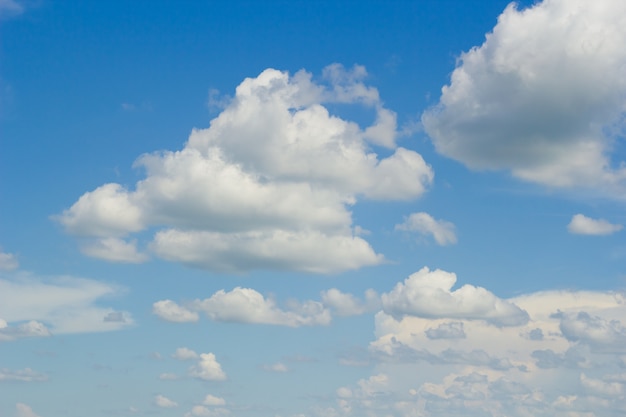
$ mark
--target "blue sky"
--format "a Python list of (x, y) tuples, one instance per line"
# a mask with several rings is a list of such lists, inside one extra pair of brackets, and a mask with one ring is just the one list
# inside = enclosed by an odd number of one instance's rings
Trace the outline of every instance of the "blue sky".
[(620, 416), (626, 412), (626, 273), (625, 208), (626, 5), (619, 1), (550, 0), (509, 4), (505, 1), (190, 2), (76, 2), (0, 0), (0, 417), (142, 416), (183, 417), (273, 417)]

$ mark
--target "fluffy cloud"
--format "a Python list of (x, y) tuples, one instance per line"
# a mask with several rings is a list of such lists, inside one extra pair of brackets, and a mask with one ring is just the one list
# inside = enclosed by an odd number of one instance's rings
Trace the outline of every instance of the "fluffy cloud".
[[(243, 271), (253, 269), (280, 269), (324, 273), (338, 272), (380, 263), (384, 260), (356, 231), (349, 208), (363, 198), (374, 200), (409, 200), (419, 197), (432, 182), (433, 172), (418, 153), (396, 146), (396, 116), (384, 107), (376, 89), (364, 84), (365, 70), (358, 66), (349, 71), (336, 64), (325, 69), (322, 82), (314, 83), (310, 74), (303, 71), (294, 74), (268, 69), (255, 78), (247, 78), (238, 86), (234, 97), (207, 129), (194, 129), (182, 150), (143, 155), (135, 163), (146, 170), (146, 177), (130, 189), (111, 183), (84, 194), (78, 201), (56, 218), (70, 234), (104, 239), (82, 250), (87, 254), (114, 261), (133, 262), (143, 260), (133, 245), (119, 239), (143, 230), (158, 228), (148, 246), (158, 257), (206, 269), (222, 271)], [(326, 102), (370, 107), (376, 114), (373, 124), (364, 128), (353, 122), (328, 113)], [(381, 159), (372, 149), (375, 145), (390, 148), (390, 155)]]
[(199, 359), (196, 365), (192, 366), (189, 370), (189, 375), (196, 378), (204, 380), (221, 381), (226, 379), (226, 375), (217, 361), (215, 355), (212, 353), (203, 353), (199, 355)]
[(377, 310), (380, 306), (380, 297), (374, 290), (370, 289), (366, 291), (364, 301), (358, 299), (353, 295), (348, 293), (344, 293), (334, 287), (330, 289), (322, 292), (321, 295), (322, 301), (324, 305), (330, 308), (339, 316), (346, 316), (359, 315), (367, 312)]
[(191, 360), (196, 359), (198, 358), (198, 354), (192, 350), (188, 349), (189, 348), (181, 347), (183, 348), (178, 348), (172, 356), (174, 358), (180, 360)]
[(623, 226), (619, 224), (613, 224), (603, 219), (596, 219), (590, 218), (581, 214), (575, 214), (572, 218), (567, 227), (569, 232), (574, 234), (593, 235), (608, 235), (621, 230)]
[(179, 405), (175, 402), (166, 397), (161, 395), (156, 395), (154, 401), (157, 406), (161, 408), (174, 408), (178, 406)]
[(199, 318), (198, 313), (183, 307), (170, 300), (163, 300), (154, 302), (152, 312), (162, 319), (171, 322), (196, 322)]
[(455, 227), (452, 223), (442, 220), (437, 220), (425, 212), (412, 213), (403, 223), (395, 225), (396, 230), (416, 232), (423, 235), (431, 235), (439, 245), (443, 246), (457, 243), (457, 238), (455, 232)]
[(623, 139), (624, 115), (626, 104), (626, 50), (622, 47), (626, 40), (626, 3), (619, 1), (547, 0), (520, 11), (513, 2), (500, 16), (497, 24), (482, 45), (462, 54), (447, 86), (443, 87), (439, 104), (422, 115), (423, 126), (439, 152), (463, 163), (473, 169), (504, 169), (521, 179), (557, 187), (584, 187), (603, 191), (614, 198), (623, 196), (626, 171), (623, 161), (612, 161), (614, 144)]
[[(0, 277), (0, 319), (0, 340), (4, 337), (16, 337), (53, 334), (96, 332), (117, 330), (133, 324), (133, 319), (129, 313), (95, 305), (101, 297), (123, 294), (123, 289), (112, 285), (92, 280), (70, 277), (40, 278), (22, 273), (8, 277)], [(11, 323), (17, 322), (22, 324), (8, 326), (6, 322)]]
[(190, 304), (194, 310), (204, 312), (210, 319), (216, 321), (281, 325), (293, 327), (312, 325), (325, 325), (330, 323), (331, 317), (329, 312), (320, 302), (308, 301), (302, 303), (290, 302), (287, 310), (279, 308), (273, 299), (266, 298), (254, 289), (237, 287), (229, 292), (222, 290), (218, 291), (209, 298), (202, 300), (197, 300)]
[(453, 291), (450, 291), (456, 282), (456, 275), (442, 270), (430, 271), (426, 266), (419, 271), (411, 275), (402, 283), (398, 283), (391, 292), (382, 294), (382, 304), (385, 312), (398, 317), (405, 315), (411, 315), (428, 318), (456, 318), (484, 320), (499, 326), (516, 325), (525, 324), (528, 320), (527, 313), (514, 304), (505, 300), (500, 299), (486, 289), (467, 284)]
[(49, 378), (47, 375), (37, 372), (29, 368), (26, 368), (22, 370), (17, 370), (13, 371), (6, 368), (0, 368), (0, 382), (4, 381), (29, 382), (45, 381)]
[(0, 271), (11, 271), (17, 269), (19, 265), (15, 255), (13, 254), (8, 253), (0, 252)]
[(136, 246), (136, 240), (129, 242), (127, 242), (122, 239), (111, 237), (107, 238), (97, 239), (86, 244), (81, 247), (81, 251), (85, 254), (92, 257), (101, 259), (112, 262), (127, 263), (140, 263), (145, 261), (148, 259), (147, 255), (138, 252)]
[(17, 403), (16, 406), (16, 417), (39, 417), (32, 409), (31, 407), (26, 404), (22, 403)]
[(32, 320), (28, 322), (19, 324), (16, 326), (9, 326), (6, 320), (0, 319), (0, 341), (8, 341), (25, 337), (43, 337), (50, 336), (51, 334), (48, 328), (42, 323)]
[(223, 398), (214, 396), (210, 394), (208, 394), (203, 401), (204, 406), (205, 405), (212, 406), (222, 406), (226, 404), (226, 402)]

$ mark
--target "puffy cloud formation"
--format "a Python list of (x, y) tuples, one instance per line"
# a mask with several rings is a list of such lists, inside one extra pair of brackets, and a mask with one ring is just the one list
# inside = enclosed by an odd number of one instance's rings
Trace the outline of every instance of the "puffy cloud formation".
[(196, 322), (199, 318), (198, 313), (181, 306), (170, 300), (163, 300), (154, 302), (152, 312), (163, 320), (171, 322)]
[(157, 406), (161, 408), (174, 408), (178, 406), (178, 404), (177, 403), (162, 395), (156, 395), (154, 401)]
[[(0, 341), (29, 336), (46, 336), (50, 334), (58, 334), (113, 331), (132, 325), (134, 320), (129, 313), (98, 306), (96, 302), (103, 297), (122, 294), (124, 289), (115, 286), (92, 280), (71, 277), (39, 278), (24, 273), (0, 278)], [(20, 323), (15, 325), (8, 323)]]
[(528, 320), (527, 313), (511, 302), (500, 299), (486, 289), (466, 284), (452, 292), (452, 288), (456, 282), (456, 275), (442, 270), (431, 271), (426, 267), (408, 277), (403, 283), (398, 283), (390, 293), (382, 294), (382, 303), (384, 311), (396, 317), (407, 315), (429, 318), (449, 318), (475, 320), (483, 320), (498, 326), (516, 325), (525, 324)]
[(223, 398), (215, 396), (209, 394), (204, 398), (203, 403), (204, 405), (213, 406), (222, 406), (226, 404), (226, 402)]
[(85, 254), (92, 257), (101, 259), (112, 262), (127, 263), (140, 263), (145, 261), (148, 259), (147, 255), (138, 252), (136, 246), (136, 240), (127, 242), (122, 239), (111, 237), (93, 240), (81, 247), (81, 251)]
[(621, 230), (623, 226), (619, 224), (613, 224), (603, 219), (596, 219), (590, 218), (581, 214), (575, 214), (572, 218), (567, 227), (569, 232), (574, 234), (593, 235), (608, 235)]
[[(83, 247), (83, 253), (112, 261), (137, 262), (145, 259), (126, 238), (133, 233), (156, 228), (154, 236), (148, 247), (159, 257), (197, 267), (220, 271), (242, 271), (254, 269), (277, 269), (330, 273), (381, 263), (383, 259), (356, 231), (349, 208), (361, 198), (373, 200), (409, 200), (419, 197), (433, 181), (433, 171), (416, 152), (396, 146), (396, 115), (384, 107), (376, 89), (364, 84), (365, 68), (357, 66), (348, 72), (337, 64), (324, 69), (322, 81), (316, 84), (305, 70), (292, 75), (272, 69), (265, 70), (257, 78), (247, 78), (238, 86), (234, 98), (206, 129), (194, 129), (183, 149), (143, 155), (135, 163), (146, 170), (146, 177), (131, 190), (110, 182), (84, 194), (68, 209), (56, 217), (69, 233), (97, 240)], [(376, 115), (372, 125), (363, 128), (354, 122), (329, 113), (325, 103), (340, 103), (373, 109)], [(374, 145), (390, 148), (390, 155), (381, 159), (373, 150)]]
[(212, 353), (201, 353), (199, 357), (197, 364), (193, 366), (189, 369), (189, 375), (198, 379), (214, 381), (221, 381), (226, 379), (226, 375), (217, 361), (215, 355)]
[(374, 290), (368, 289), (365, 294), (365, 300), (360, 300), (352, 294), (342, 292), (336, 288), (332, 288), (322, 292), (321, 295), (322, 301), (324, 305), (330, 308), (339, 316), (347, 316), (358, 315), (378, 309), (380, 306), (380, 297)]
[(193, 360), (198, 358), (198, 354), (192, 350), (189, 349), (185, 347), (181, 347), (183, 348), (178, 348), (172, 356), (174, 358), (180, 360)]
[(386, 415), (396, 417), (462, 415), (471, 417), (505, 415), (515, 417), (619, 416), (625, 413), (626, 375), (618, 370), (624, 367), (626, 299), (622, 293), (586, 291), (544, 291), (504, 300), (528, 313), (528, 320), (517, 325), (497, 327), (483, 320), (462, 318), (451, 321), (445, 318), (405, 315), (398, 318), (381, 311), (376, 315), (375, 340), (369, 345), (372, 358), (378, 362), (374, 375), (338, 389), (334, 404), (320, 412), (320, 416)]
[(454, 224), (443, 220), (437, 220), (425, 212), (412, 213), (403, 223), (395, 225), (395, 230), (400, 230), (414, 232), (424, 235), (429, 235), (433, 237), (438, 245), (444, 246), (457, 243), (457, 238), (455, 232), (455, 228)]
[(497, 24), (482, 45), (462, 54), (447, 86), (443, 87), (439, 104), (423, 113), (422, 121), (438, 152), (455, 159), (474, 169), (509, 169), (515, 177), (555, 187), (582, 187), (599, 190), (616, 199), (623, 196), (626, 174), (624, 161), (614, 161), (612, 151), (616, 142), (623, 140), (624, 116), (626, 105), (626, 49), (622, 47), (626, 41), (626, 2), (611, 0), (589, 1), (583, 0), (547, 0), (520, 11), (513, 2), (499, 17)]
[(153, 304), (153, 313), (165, 320), (175, 322), (196, 321), (198, 312), (204, 312), (212, 321), (245, 323), (266, 324), (294, 327), (318, 325), (328, 325), (332, 319), (330, 313), (321, 302), (311, 301), (299, 302), (291, 301), (285, 309), (278, 307), (273, 299), (265, 297), (254, 289), (237, 287), (230, 291), (219, 290), (207, 299), (190, 302), (186, 307), (180, 306), (172, 301), (168, 300), (159, 301)]

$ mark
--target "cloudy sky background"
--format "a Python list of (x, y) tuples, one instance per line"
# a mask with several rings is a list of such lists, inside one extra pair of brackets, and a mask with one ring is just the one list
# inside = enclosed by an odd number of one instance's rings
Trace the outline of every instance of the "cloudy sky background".
[(619, 1), (550, 0), (509, 4), (505, 1), (341, 2), (70, 2), (0, 0), (1, 59), (0, 76), (0, 417), (134, 416), (249, 417), (622, 416), (626, 411), (626, 214), (626, 3)]

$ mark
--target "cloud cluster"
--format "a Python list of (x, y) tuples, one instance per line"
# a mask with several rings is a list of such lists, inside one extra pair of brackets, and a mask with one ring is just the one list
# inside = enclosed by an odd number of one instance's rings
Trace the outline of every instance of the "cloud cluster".
[(18, 273), (13, 275), (0, 277), (0, 341), (32, 336), (47, 336), (54, 334), (97, 332), (117, 330), (134, 324), (130, 313), (99, 306), (96, 304), (102, 297), (122, 294), (124, 289), (94, 280), (70, 277), (40, 278), (24, 273)]
[(197, 321), (199, 312), (203, 313), (212, 321), (224, 322), (267, 324), (294, 327), (317, 325), (326, 325), (330, 323), (331, 317), (329, 310), (320, 302), (310, 301), (301, 302), (291, 301), (285, 309), (280, 308), (272, 298), (267, 298), (255, 290), (250, 288), (237, 287), (230, 291), (219, 290), (210, 297), (203, 300), (197, 300), (190, 302), (185, 306), (181, 306), (170, 300), (162, 300), (153, 304), (153, 313), (165, 320), (174, 322)]
[(14, 254), (2, 252), (0, 250), (0, 271), (11, 271), (17, 269), (19, 265), (17, 258)]
[(482, 45), (462, 54), (447, 86), (443, 87), (439, 104), (423, 113), (422, 121), (438, 152), (455, 159), (474, 169), (504, 169), (521, 179), (556, 187), (574, 187), (595, 188), (614, 198), (622, 197), (626, 178), (626, 166), (611, 153), (617, 141), (623, 141), (626, 100), (626, 50), (622, 47), (626, 40), (626, 4), (619, 1), (547, 0), (520, 11), (513, 2), (499, 17), (498, 23)]
[[(376, 89), (364, 84), (365, 70), (358, 66), (348, 71), (337, 64), (324, 69), (323, 79), (317, 84), (305, 70), (293, 75), (269, 68), (255, 78), (247, 78), (238, 86), (234, 98), (206, 129), (194, 129), (182, 150), (142, 155), (135, 164), (145, 169), (146, 177), (131, 190), (114, 183), (106, 184), (80, 197), (78, 201), (56, 218), (69, 233), (88, 239), (82, 250), (85, 254), (110, 261), (139, 262), (146, 259), (129, 236), (142, 230), (156, 229), (148, 249), (161, 258), (211, 270), (240, 271), (255, 269), (279, 269), (326, 273), (342, 271), (380, 263), (384, 259), (363, 238), (355, 234), (349, 207), (362, 198), (373, 200), (409, 200), (419, 197), (433, 181), (433, 171), (418, 153), (396, 146), (396, 115), (384, 107)], [(335, 103), (373, 109), (376, 115), (372, 125), (364, 127), (330, 113), (324, 104)], [(377, 146), (390, 148), (390, 156), (380, 157), (372, 150)]]
[[(622, 293), (589, 291), (545, 291), (524, 295), (502, 301), (524, 312), (526, 319), (503, 326), (475, 317), (474, 308), (455, 309), (453, 314), (432, 314), (439, 311), (422, 297), (406, 297), (419, 305), (419, 314), (392, 315), (384, 311), (376, 313), (376, 339), (370, 345), (371, 359), (377, 362), (376, 371), (370, 378), (361, 379), (352, 385), (340, 387), (336, 393), (335, 404), (318, 411), (317, 416), (387, 415), (396, 417), (462, 415), (471, 417), (505, 415), (514, 417), (533, 416), (540, 417), (586, 415), (618, 416), (623, 414), (626, 395), (626, 375), (614, 372), (624, 367), (626, 297)], [(452, 277), (442, 274), (437, 280), (451, 282)], [(409, 286), (419, 293), (424, 284)], [(390, 300), (383, 294), (383, 306)], [(448, 300), (445, 307), (456, 305)], [(422, 277), (432, 272), (422, 270)], [(470, 298), (464, 305), (473, 306)]]

